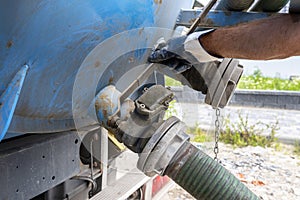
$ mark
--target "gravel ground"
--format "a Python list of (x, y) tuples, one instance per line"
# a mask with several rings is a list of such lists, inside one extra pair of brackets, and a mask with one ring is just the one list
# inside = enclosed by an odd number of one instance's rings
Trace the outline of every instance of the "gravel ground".
[[(293, 147), (288, 145), (281, 145), (283, 150), (277, 151), (273, 148), (252, 147), (238, 148), (234, 148), (230, 145), (227, 145), (220, 143), (220, 152), (219, 157), (223, 166), (233, 173), (237, 177), (250, 188), (250, 189), (264, 200), (300, 200), (300, 158), (293, 154)], [(178, 186), (175, 185), (163, 199), (176, 200), (188, 200), (195, 199)], [(212, 156), (212, 148), (208, 148), (198, 145), (207, 153)]]

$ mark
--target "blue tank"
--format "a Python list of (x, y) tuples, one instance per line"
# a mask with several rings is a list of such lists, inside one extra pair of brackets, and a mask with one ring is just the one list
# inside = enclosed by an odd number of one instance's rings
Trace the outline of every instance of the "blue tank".
[[(72, 117), (72, 89), (77, 71), (85, 58), (96, 46), (106, 39), (123, 31), (146, 27), (157, 27), (173, 29), (179, 12), (181, 8), (191, 8), (193, 0), (74, 0), (70, 1), (58, 0), (30, 0), (26, 1), (10, 0), (2, 0), (0, 6), (0, 95), (4, 96), (12, 84), (15, 77), (25, 64), (29, 67), (25, 78), (20, 91), (19, 99), (13, 98), (17, 104), (10, 124), (9, 117), (0, 111), (2, 124), (9, 124), (8, 133), (44, 133), (64, 131), (74, 129), (74, 123)], [(6, 98), (2, 98), (2, 107), (13, 109), (12, 104), (5, 103)], [(123, 48), (125, 44), (120, 44), (119, 48)], [(19, 92), (12, 95), (10, 96), (18, 96)], [(150, 41), (154, 44), (157, 41)], [(114, 69), (121, 72), (121, 69)]]

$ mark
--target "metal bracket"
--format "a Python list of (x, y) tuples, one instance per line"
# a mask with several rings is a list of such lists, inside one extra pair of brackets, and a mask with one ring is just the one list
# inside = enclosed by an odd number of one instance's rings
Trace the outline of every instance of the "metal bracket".
[(124, 101), (127, 98), (147, 79), (156, 69), (156, 65), (152, 63), (153, 64), (149, 64), (149, 66), (141, 73), (139, 77), (130, 84), (122, 93), (119, 97), (117, 110), (110, 116), (109, 117), (109, 121), (108, 119), (109, 124), (113, 124), (115, 123), (114, 118), (118, 118), (120, 114), (120, 111), (121, 105)]

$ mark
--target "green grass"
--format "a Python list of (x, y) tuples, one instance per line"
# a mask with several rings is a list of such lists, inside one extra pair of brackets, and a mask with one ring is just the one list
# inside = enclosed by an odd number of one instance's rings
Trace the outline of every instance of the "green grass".
[[(300, 91), (300, 79), (289, 80), (287, 79), (277, 78), (265, 77), (260, 70), (255, 70), (253, 74), (249, 75), (246, 75), (242, 76), (238, 85), (238, 89), (242, 89), (263, 90), (277, 90), (296, 91)], [(178, 81), (171, 78), (167, 76), (165, 76), (165, 82), (166, 86), (182, 86), (182, 84)]]
[(169, 104), (168, 110), (166, 110), (164, 117), (164, 119), (167, 119), (173, 116), (176, 116), (178, 114), (175, 106), (176, 100), (172, 100)]
[(165, 85), (168, 86), (182, 86), (181, 82), (178, 81), (167, 76), (165, 76)]
[[(239, 123), (230, 123), (229, 117), (225, 121), (224, 128), (220, 136), (220, 140), (225, 143), (234, 145), (238, 147), (251, 146), (274, 147), (275, 149), (280, 151), (281, 147), (277, 140), (275, 136), (276, 131), (279, 130), (278, 122), (269, 124), (267, 124), (260, 122), (250, 125), (248, 122), (248, 116), (241, 116), (239, 113)], [(238, 85), (239, 90), (240, 89), (267, 90), (281, 90), (296, 91), (300, 91), (300, 79), (289, 80), (280, 78), (275, 78), (265, 77), (260, 70), (256, 70), (252, 75), (244, 76), (241, 79)], [(203, 142), (212, 141), (213, 137), (208, 134), (197, 126), (188, 129), (188, 133), (192, 134), (193, 141), (198, 142)], [(183, 86), (180, 82), (173, 79), (169, 77), (165, 76), (166, 86)], [(174, 107), (174, 102), (170, 105), (170, 109), (167, 111), (166, 116), (169, 117), (173, 115), (176, 115), (176, 111)], [(300, 155), (300, 145), (298, 142), (295, 146), (294, 151), (295, 154)], [(270, 133), (268, 137), (262, 135), (262, 133), (266, 133)]]
[(294, 146), (294, 151), (293, 152), (298, 156), (300, 156), (300, 142), (296, 142)]
[(300, 91), (300, 79), (288, 80), (289, 79), (275, 78), (265, 77), (260, 70), (255, 70), (253, 74), (248, 76), (242, 76), (238, 85), (238, 89), (243, 89), (264, 90), (279, 90), (296, 91)]
[[(220, 135), (220, 141), (221, 141), (227, 144), (231, 144), (238, 147), (252, 146), (273, 147), (276, 149), (280, 149), (280, 146), (275, 135), (277, 130), (279, 130), (278, 121), (274, 123), (267, 124), (260, 122), (255, 123), (257, 124), (249, 124), (248, 120), (248, 116), (242, 116), (239, 112), (239, 121), (234, 123), (230, 122), (229, 117), (226, 118), (224, 127)], [(261, 135), (266, 132), (268, 136)]]
[(213, 140), (212, 136), (207, 133), (207, 132), (202, 129), (197, 125), (193, 127), (189, 127), (186, 132), (192, 136), (191, 139), (194, 142), (204, 143), (205, 142), (211, 142)]

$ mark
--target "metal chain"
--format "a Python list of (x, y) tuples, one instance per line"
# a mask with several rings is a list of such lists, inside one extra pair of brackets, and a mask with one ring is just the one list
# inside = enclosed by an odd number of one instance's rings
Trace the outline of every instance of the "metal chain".
[(215, 124), (215, 144), (214, 151), (215, 155), (214, 160), (218, 161), (219, 146), (218, 145), (220, 133), (220, 110), (221, 109), (217, 108), (215, 110), (215, 117), (216, 115)]

